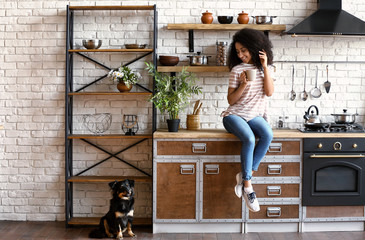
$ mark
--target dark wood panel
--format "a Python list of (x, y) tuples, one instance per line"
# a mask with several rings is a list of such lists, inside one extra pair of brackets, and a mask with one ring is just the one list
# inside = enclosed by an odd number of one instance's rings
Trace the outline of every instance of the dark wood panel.
[(322, 218), (341, 217), (364, 217), (364, 206), (307, 206), (306, 209), (306, 217), (309, 218)]
[[(262, 198), (298, 198), (299, 196), (299, 184), (254, 184), (254, 188), (256, 193), (257, 193), (257, 197)], [(281, 194), (279, 195), (268, 195), (267, 187), (269, 186), (280, 186), (281, 188)], [(273, 193), (275, 194), (279, 192), (274, 191), (276, 192), (270, 192)]]
[[(300, 141), (277, 141), (273, 140), (271, 145), (272, 147), (270, 147), (267, 153), (267, 155), (300, 155)], [(280, 151), (274, 147), (273, 146), (276, 144), (281, 144), (281, 146), (282, 146)]]
[[(203, 219), (242, 219), (242, 200), (234, 194), (234, 186), (236, 185), (236, 181), (235, 177), (237, 173), (241, 171), (241, 167), (240, 163), (204, 163), (203, 170), (204, 171), (203, 178)], [(209, 171), (207, 175), (205, 170), (207, 165), (213, 166), (216, 165), (219, 167), (219, 172), (214, 170)]]
[[(156, 213), (157, 219), (196, 219), (196, 163), (157, 163), (157, 184)], [(184, 164), (194, 165), (194, 174), (180, 174), (180, 166)]]
[[(241, 143), (238, 141), (157, 141), (157, 154), (160, 155), (240, 155), (241, 147)], [(193, 152), (193, 143), (206, 143), (206, 152), (196, 153)]]
[[(299, 218), (299, 205), (260, 205), (260, 211), (258, 212), (249, 212), (249, 219), (290, 219)], [(281, 216), (277, 217), (268, 217), (267, 214), (267, 208), (271, 208), (269, 207), (280, 207), (281, 209)]]
[[(298, 162), (277, 162), (273, 163), (267, 162), (263, 162), (265, 163), (261, 163), (259, 167), (257, 172), (254, 173), (254, 176), (259, 177), (257, 176), (264, 177), (268, 177), (268, 176), (272, 177), (295, 176), (300, 176), (300, 163)], [(279, 174), (268, 174), (268, 169), (269, 165), (281, 165), (281, 173)], [(274, 172), (276, 171), (272, 171), (270, 172)]]

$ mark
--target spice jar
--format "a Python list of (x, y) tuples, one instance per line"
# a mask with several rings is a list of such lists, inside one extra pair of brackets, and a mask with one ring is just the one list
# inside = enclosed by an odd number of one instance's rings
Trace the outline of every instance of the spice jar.
[(212, 13), (208, 12), (208, 9), (207, 11), (202, 13), (202, 15), (201, 20), (203, 24), (211, 24), (213, 22), (213, 18)]
[(244, 13), (244, 11), (242, 11), (242, 12), (238, 14), (238, 16), (237, 20), (239, 24), (247, 24), (249, 22), (249, 18), (248, 13)]
[(227, 58), (228, 46), (228, 42), (217, 42), (216, 45), (217, 45), (216, 54), (216, 62), (217, 66), (226, 66), (227, 64)]

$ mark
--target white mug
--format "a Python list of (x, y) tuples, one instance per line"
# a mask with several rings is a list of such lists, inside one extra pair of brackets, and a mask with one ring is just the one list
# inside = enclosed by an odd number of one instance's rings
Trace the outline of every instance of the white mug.
[(244, 72), (246, 72), (246, 76), (248, 81), (254, 81), (256, 78), (256, 69), (249, 69)]

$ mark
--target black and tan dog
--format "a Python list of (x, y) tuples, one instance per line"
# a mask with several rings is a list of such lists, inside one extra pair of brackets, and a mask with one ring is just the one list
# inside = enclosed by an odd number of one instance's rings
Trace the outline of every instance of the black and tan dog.
[(112, 189), (113, 197), (110, 201), (110, 208), (106, 215), (102, 217), (99, 224), (99, 228), (91, 232), (89, 235), (90, 238), (104, 238), (108, 237), (110, 238), (114, 237), (118, 239), (123, 239), (123, 232), (127, 231), (127, 236), (134, 237), (135, 235), (132, 231), (132, 225), (134, 210), (134, 180), (130, 180), (126, 179), (128, 180), (110, 182), (109, 185)]

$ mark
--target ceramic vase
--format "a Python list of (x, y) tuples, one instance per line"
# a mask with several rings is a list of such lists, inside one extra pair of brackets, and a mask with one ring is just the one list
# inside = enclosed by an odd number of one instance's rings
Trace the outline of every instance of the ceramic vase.
[(121, 82), (117, 84), (117, 89), (121, 92), (127, 92), (131, 91), (131, 90), (133, 86), (132, 84), (127, 85), (123, 82)]

